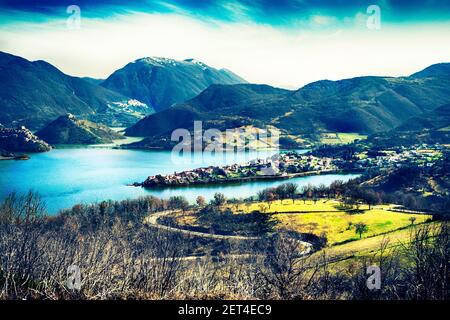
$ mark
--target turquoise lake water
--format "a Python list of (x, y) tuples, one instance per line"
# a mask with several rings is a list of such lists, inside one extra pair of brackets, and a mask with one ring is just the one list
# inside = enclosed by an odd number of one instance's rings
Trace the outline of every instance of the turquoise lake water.
[[(245, 162), (257, 158), (264, 158), (273, 154), (273, 152), (251, 152), (236, 154), (229, 153), (225, 154), (203, 156), (197, 153), (194, 158), (177, 156), (173, 156), (170, 151), (153, 151), (121, 150), (102, 148), (77, 148), (72, 149), (56, 149), (46, 153), (32, 154), (30, 160), (22, 161), (0, 161), (0, 200), (12, 192), (24, 193), (33, 190), (38, 192), (46, 202), (48, 212), (54, 214), (61, 209), (71, 207), (78, 203), (89, 203), (111, 199), (118, 200), (137, 197), (150, 194), (164, 199), (174, 195), (182, 195), (192, 202), (200, 194), (209, 200), (217, 192), (222, 192), (228, 197), (243, 198), (257, 194), (259, 190), (284, 183), (287, 180), (257, 181), (239, 184), (184, 187), (151, 190), (138, 187), (127, 186), (127, 184), (144, 181), (148, 175), (160, 174), (166, 174), (209, 165), (219, 165)], [(288, 181), (301, 185), (312, 184), (317, 185), (322, 183), (327, 185), (338, 179), (345, 181), (358, 175), (348, 174), (344, 175), (325, 175), (293, 178)]]

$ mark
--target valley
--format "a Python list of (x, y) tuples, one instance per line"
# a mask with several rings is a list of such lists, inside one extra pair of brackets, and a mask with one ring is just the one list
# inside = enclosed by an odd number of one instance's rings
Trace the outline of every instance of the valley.
[[(320, 80), (293, 90), (248, 82), (227, 69), (216, 69), (194, 59), (177, 60), (159, 57), (139, 58), (112, 72), (105, 80), (70, 76), (45, 61), (31, 61), (2, 52), (0, 56), (1, 79), (6, 85), (0, 89), (0, 161), (0, 179), (0, 256), (20, 260), (16, 243), (23, 243), (31, 258), (26, 269), (14, 269), (23, 262), (5, 263), (0, 259), (0, 286), (20, 278), (23, 270), (26, 278), (15, 292), (7, 288), (0, 292), (0, 298), (21, 297), (43, 299), (131, 299), (367, 299), (408, 299), (429, 297), (414, 286), (404, 287), (405, 282), (433, 287), (432, 297), (449, 297), (438, 284), (447, 279), (441, 269), (447, 258), (450, 209), (449, 150), (450, 63), (435, 64), (411, 75), (397, 77), (365, 76), (333, 81)], [(387, 285), (382, 291), (366, 291), (365, 286), (365, 266), (374, 264), (382, 266)], [(64, 279), (67, 263), (78, 263), (84, 272), (84, 288), (78, 292), (66, 290)], [(420, 282), (415, 271), (425, 265), (434, 277)], [(67, 253), (63, 257), (55, 256), (55, 252)]]

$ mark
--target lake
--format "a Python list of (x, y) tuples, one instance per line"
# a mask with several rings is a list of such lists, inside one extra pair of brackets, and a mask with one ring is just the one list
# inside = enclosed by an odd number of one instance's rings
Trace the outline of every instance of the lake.
[(353, 174), (340, 175), (325, 175), (300, 177), (287, 180), (255, 181), (238, 184), (183, 187), (150, 190), (126, 185), (135, 182), (143, 182), (147, 176), (160, 173), (165, 174), (211, 165), (220, 165), (245, 162), (257, 158), (264, 158), (272, 155), (274, 151), (266, 151), (209, 155), (196, 154), (192, 157), (175, 156), (169, 151), (153, 151), (125, 150), (105, 148), (69, 148), (67, 149), (56, 149), (46, 153), (32, 154), (30, 160), (24, 161), (0, 161), (0, 199), (4, 199), (11, 192), (25, 193), (30, 190), (37, 191), (45, 201), (49, 213), (54, 214), (64, 208), (69, 208), (78, 203), (88, 203), (106, 200), (120, 200), (147, 195), (152, 195), (162, 198), (167, 198), (174, 195), (183, 195), (192, 203), (198, 195), (204, 196), (207, 200), (211, 199), (216, 192), (222, 192), (228, 197), (243, 198), (254, 195), (260, 190), (281, 184), (287, 181), (296, 183), (301, 186), (309, 183), (317, 185), (322, 183), (328, 185), (333, 181), (338, 179), (346, 181), (357, 176)]

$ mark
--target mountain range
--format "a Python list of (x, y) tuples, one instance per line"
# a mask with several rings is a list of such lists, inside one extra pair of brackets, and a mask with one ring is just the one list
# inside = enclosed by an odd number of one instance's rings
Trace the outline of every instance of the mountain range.
[[(69, 113), (75, 117), (110, 126), (125, 126), (127, 136), (148, 137), (141, 143), (136, 143), (133, 147), (153, 147), (164, 141), (169, 141), (173, 130), (179, 128), (192, 129), (195, 120), (203, 121), (203, 129), (214, 128), (221, 130), (244, 127), (251, 131), (269, 127), (280, 131), (284, 140), (293, 146), (297, 142), (317, 143), (321, 134), (334, 133), (356, 133), (375, 136), (392, 132), (417, 132), (413, 126), (429, 124), (441, 107), (450, 104), (450, 63), (436, 64), (409, 76), (399, 77), (383, 77), (367, 76), (335, 81), (325, 80), (314, 82), (296, 90), (287, 90), (264, 85), (246, 83), (242, 78), (225, 69), (216, 69), (194, 59), (180, 61), (166, 58), (151, 57), (139, 59), (114, 72), (106, 79), (80, 78), (67, 75), (45, 61), (31, 61), (0, 51), (0, 122), (6, 127), (28, 126), (31, 130), (41, 130), (56, 119)], [(417, 129), (442, 132), (447, 129)], [(444, 122), (449, 118), (441, 117)], [(63, 125), (56, 131), (61, 132)]]
[(245, 83), (246, 81), (228, 70), (224, 69), (216, 69), (194, 59), (188, 59), (181, 61), (166, 58), (156, 57), (147, 57), (131, 62), (121, 69), (116, 71), (100, 84), (101, 86), (143, 102), (152, 107), (157, 111), (165, 109), (169, 107), (173, 104), (183, 102), (194, 97), (211, 85), (214, 84), (230, 84)]
[(163, 109), (176, 102), (181, 102), (196, 95), (213, 83), (238, 83), (246, 81), (224, 69), (218, 70), (192, 59), (181, 61), (162, 58), (145, 58), (137, 60), (114, 72), (105, 80), (86, 77), (82, 78), (67, 75), (45, 61), (30, 61), (4, 52), (0, 52), (0, 114), (0, 122), (7, 127), (15, 127), (23, 125), (33, 130), (39, 130), (60, 116), (70, 113), (78, 117), (111, 126), (128, 127), (147, 115), (154, 113), (153, 105), (158, 110)]
[(450, 64), (437, 64), (407, 77), (360, 77), (336, 81), (325, 80), (312, 83), (294, 91), (280, 89), (265, 85), (246, 84), (228, 85), (212, 85), (194, 98), (144, 118), (126, 130), (126, 134), (132, 136), (161, 137), (170, 137), (170, 133), (177, 128), (192, 129), (194, 120), (202, 120), (204, 129), (215, 128), (222, 129), (250, 125), (261, 127), (269, 125), (276, 127), (287, 135), (302, 136), (311, 136), (326, 132), (349, 132), (369, 134), (391, 130), (403, 124), (409, 118), (429, 112), (442, 105), (450, 103)]
[(29, 61), (23, 58), (6, 53), (0, 51), (0, 80), (2, 84), (0, 88), (0, 122), (9, 127), (24, 125), (33, 130), (40, 129), (59, 116), (67, 113), (71, 113), (110, 125), (127, 126), (153, 111), (152, 109), (143, 104), (117, 93), (78, 77), (68, 76), (50, 64), (44, 61)]

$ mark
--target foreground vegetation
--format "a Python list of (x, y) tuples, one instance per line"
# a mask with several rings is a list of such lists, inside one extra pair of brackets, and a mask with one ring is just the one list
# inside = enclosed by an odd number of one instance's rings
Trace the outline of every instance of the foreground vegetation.
[[(215, 210), (214, 220), (222, 213), (233, 223), (243, 221), (246, 226), (260, 232), (261, 237), (253, 241), (217, 240), (164, 231), (142, 223), (145, 217), (162, 211), (173, 210), (184, 212), (193, 209), (180, 198), (165, 200), (149, 197), (118, 202), (105, 202), (89, 205), (78, 205), (54, 217), (46, 216), (43, 204), (38, 195), (31, 193), (25, 196), (11, 195), (0, 205), (0, 297), (4, 299), (178, 299), (182, 298), (245, 299), (449, 299), (449, 227), (447, 222), (415, 225), (396, 232), (409, 232), (395, 237), (395, 245), (390, 245), (386, 240), (390, 235), (367, 238), (341, 245), (328, 246), (304, 257), (300, 234), (279, 229), (267, 214), (242, 213), (248, 220), (233, 219), (240, 214), (228, 215), (226, 201), (218, 194), (211, 204), (201, 203), (204, 216), (210, 210)], [(369, 290), (366, 285), (366, 267), (375, 264), (381, 268), (383, 282), (380, 290)], [(81, 289), (72, 288), (68, 282), (68, 268), (75, 265), (81, 270)]]
[[(433, 212), (426, 213), (410, 212), (426, 202), (410, 193), (389, 193), (365, 186), (362, 178), (346, 182), (336, 181), (329, 186), (299, 186), (289, 183), (267, 189), (248, 199), (228, 199), (218, 192), (210, 202), (199, 196), (195, 205), (178, 196), (163, 200), (152, 196), (122, 201), (108, 201), (86, 205), (77, 205), (54, 216), (46, 216), (44, 203), (37, 194), (11, 195), (0, 204), (0, 298), (5, 299), (241, 299), (449, 299), (449, 263), (450, 249), (448, 215), (444, 205), (446, 197), (443, 192), (438, 206), (430, 206)], [(367, 286), (367, 266), (381, 267), (383, 283), (380, 289), (370, 290)], [(71, 268), (80, 269), (80, 287), (75, 289), (67, 279)], [(385, 204), (395, 202), (397, 207)]]

